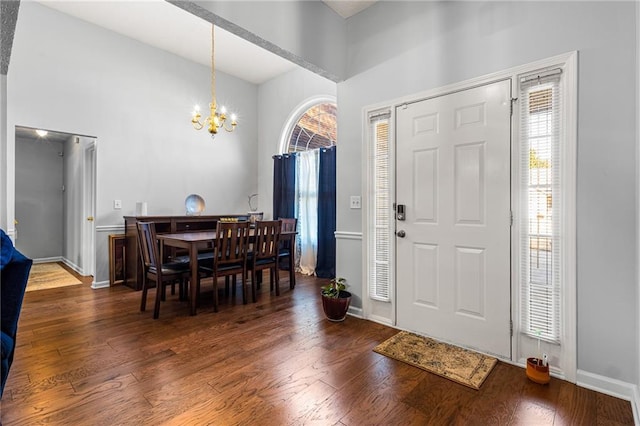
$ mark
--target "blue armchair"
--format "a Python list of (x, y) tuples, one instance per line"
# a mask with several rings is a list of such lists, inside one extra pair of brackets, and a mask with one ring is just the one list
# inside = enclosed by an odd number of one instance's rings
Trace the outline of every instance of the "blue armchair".
[(13, 247), (13, 243), (4, 231), (0, 229), (1, 245), (0, 267), (1, 271), (0, 282), (1, 289), (0, 294), (0, 323), (1, 345), (1, 379), (0, 398), (2, 397), (9, 370), (13, 360), (16, 344), (17, 325), (32, 263), (32, 260), (26, 257)]

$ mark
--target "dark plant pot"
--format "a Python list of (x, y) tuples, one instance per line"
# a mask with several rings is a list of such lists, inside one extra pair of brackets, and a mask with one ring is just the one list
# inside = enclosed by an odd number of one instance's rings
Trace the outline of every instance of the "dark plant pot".
[(351, 297), (351, 293), (346, 291), (340, 291), (338, 298), (334, 298), (322, 295), (322, 299), (323, 309), (326, 316), (330, 321), (339, 322), (344, 320), (346, 316), (350, 303)]

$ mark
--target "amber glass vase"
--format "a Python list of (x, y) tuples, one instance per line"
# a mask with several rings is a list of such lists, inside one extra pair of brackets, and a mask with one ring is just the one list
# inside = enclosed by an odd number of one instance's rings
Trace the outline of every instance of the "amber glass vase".
[(549, 365), (543, 365), (542, 361), (538, 358), (533, 357), (527, 359), (526, 376), (531, 380), (536, 383), (542, 384), (546, 384), (550, 382)]

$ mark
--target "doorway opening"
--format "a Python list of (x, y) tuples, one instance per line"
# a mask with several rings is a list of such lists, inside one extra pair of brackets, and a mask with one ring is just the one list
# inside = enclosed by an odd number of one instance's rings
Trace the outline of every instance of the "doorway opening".
[[(388, 311), (388, 322), (401, 328), (412, 329), (474, 349), (493, 354), (524, 366), (527, 357), (537, 353), (536, 347), (539, 341), (554, 374), (572, 382), (576, 381), (576, 263), (575, 242), (576, 210), (575, 198), (577, 53), (565, 54), (392, 101), (386, 106), (376, 105), (365, 111), (365, 118), (370, 121), (367, 131), (367, 170), (370, 176), (365, 186), (366, 256), (367, 278), (362, 290), (373, 289), (363, 301), (365, 318)], [(510, 265), (510, 315), (488, 332), (500, 332), (504, 341), (511, 339), (511, 354), (478, 345), (466, 337), (459, 338), (445, 329), (451, 325), (447, 320), (422, 321), (417, 325), (412, 325), (413, 316), (406, 315), (408, 305), (429, 314), (445, 302), (454, 307), (454, 316), (463, 320), (481, 317), (490, 307), (485, 303), (487, 291), (490, 252), (481, 245), (482, 241), (456, 242), (453, 248), (441, 249), (440, 240), (433, 241), (434, 236), (457, 238), (457, 228), (463, 228), (476, 238), (492, 216), (494, 222), (511, 228), (510, 252), (502, 256)], [(500, 81), (510, 81), (511, 97), (504, 86), (503, 102), (494, 102), (496, 108), (511, 116), (511, 158), (496, 162), (501, 166), (491, 166), (490, 139), (475, 137), (469, 142), (462, 142), (450, 150), (439, 145), (425, 146), (444, 128), (466, 130), (490, 121), (491, 115), (486, 102), (474, 102), (452, 107), (446, 102), (440, 105), (439, 100), (454, 99)], [(534, 110), (519, 92), (519, 85), (530, 82), (548, 84), (544, 79), (561, 76), (558, 93), (563, 93), (563, 103), (556, 106), (562, 120), (547, 120), (549, 124), (561, 123), (559, 150), (561, 186), (552, 200), (539, 184), (534, 191), (516, 182), (531, 182), (530, 174), (543, 174), (553, 163), (543, 156), (539, 147), (522, 146), (521, 130), (528, 130), (528, 138), (548, 137), (530, 130), (553, 104), (539, 100), (541, 95), (555, 97), (545, 86), (532, 88)], [(547, 234), (538, 231), (537, 225), (550, 213), (552, 208), (561, 207), (554, 215), (564, 227), (557, 263), (560, 294), (556, 304), (552, 297), (534, 299), (521, 277), (533, 277), (537, 280), (540, 275), (531, 265), (530, 253), (551, 256), (552, 244), (542, 245)], [(484, 200), (497, 189), (492, 173), (511, 166), (510, 208), (504, 207), (490, 217), (490, 210), (496, 203)], [(559, 325), (561, 343), (551, 342), (537, 332), (543, 327), (527, 328), (538, 312), (530, 310), (542, 305), (550, 312), (559, 308), (561, 321), (557, 323), (552, 315), (546, 316), (551, 326)], [(379, 188), (388, 188), (388, 198), (398, 203), (380, 204), (386, 209), (373, 209), (372, 193), (378, 196)], [(417, 240), (421, 228), (436, 228), (448, 217), (453, 217), (448, 232), (431, 232), (421, 241)], [(440, 292), (439, 284), (445, 275), (434, 273), (438, 267), (454, 272), (448, 281), (453, 285), (448, 293)], [(422, 192), (418, 198), (400, 192), (414, 182), (420, 182)], [(388, 265), (377, 270), (379, 253), (390, 253)], [(533, 207), (522, 202), (532, 200), (531, 192), (541, 200)], [(454, 119), (453, 125), (440, 126), (438, 119)], [(375, 226), (379, 226), (383, 239), (374, 239)], [(421, 324), (436, 325), (436, 330), (422, 330)], [(438, 167), (439, 161), (449, 159), (449, 167)], [(436, 108), (441, 106), (450, 112), (441, 115)], [(386, 221), (378, 225), (379, 210)], [(418, 142), (427, 141), (421, 146), (413, 147), (414, 138)], [(547, 266), (541, 259), (535, 266)], [(403, 259), (414, 265), (401, 265)], [(501, 247), (508, 243), (503, 237)], [(447, 217), (442, 209), (449, 208)]]
[(36, 263), (61, 262), (82, 276), (95, 276), (95, 223), (94, 219), (96, 182), (96, 138), (71, 133), (15, 126), (15, 168), (16, 172), (15, 207), (15, 243), (17, 248)]

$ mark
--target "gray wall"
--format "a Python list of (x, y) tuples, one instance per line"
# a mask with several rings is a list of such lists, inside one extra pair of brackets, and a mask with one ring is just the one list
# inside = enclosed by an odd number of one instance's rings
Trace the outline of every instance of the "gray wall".
[[(257, 191), (258, 172), (257, 153), (257, 86), (219, 72), (216, 73), (218, 98), (229, 101), (228, 106), (239, 113), (239, 124), (236, 132), (221, 134), (213, 142), (206, 131), (197, 132), (191, 128), (190, 115), (194, 104), (207, 105), (210, 100), (210, 69), (60, 13), (36, 3), (24, 2), (20, 9), (8, 77), (8, 128), (23, 125), (97, 137), (97, 200), (96, 223), (98, 230), (96, 244), (98, 252), (96, 282), (108, 281), (108, 258), (101, 255), (113, 226), (123, 226), (123, 215), (134, 215), (137, 201), (148, 201), (149, 214), (184, 214), (184, 199), (190, 193), (202, 194), (207, 204), (205, 213), (216, 214), (246, 212), (246, 196)], [(122, 210), (113, 210), (114, 199), (122, 200)], [(7, 148), (12, 151), (14, 137), (9, 133)], [(14, 171), (9, 157), (8, 174), (10, 180)], [(7, 193), (8, 200), (15, 194)]]
[[(272, 217), (273, 207), (273, 155), (277, 154), (282, 134), (286, 131), (285, 124), (299, 106), (309, 100), (322, 96), (336, 97), (337, 88), (335, 83), (304, 69), (296, 69), (260, 85), (258, 100), (260, 134), (259, 139), (259, 173), (258, 192), (259, 210), (264, 211), (266, 217)], [(338, 134), (338, 145), (340, 145), (340, 134)]]
[[(381, 2), (348, 20), (348, 79), (338, 86), (341, 151), (338, 160), (338, 231), (362, 232), (362, 223), (359, 211), (350, 210), (342, 200), (361, 191), (361, 164), (348, 159), (361, 157), (362, 110), (365, 106), (471, 78), (574, 50), (579, 50), (579, 89), (577, 215), (578, 369), (631, 383), (638, 383), (638, 291), (636, 279), (636, 160), (635, 131), (638, 118), (635, 102), (637, 88), (636, 51), (636, 4), (629, 2), (494, 2)], [(361, 270), (349, 266), (360, 261), (360, 251), (339, 240), (338, 249), (338, 275), (348, 276), (355, 282), (362, 281)]]
[(59, 154), (64, 153), (64, 143), (32, 138), (17, 138), (15, 149), (16, 180), (15, 217), (19, 222), (16, 226), (15, 245), (24, 255), (33, 259), (40, 259), (63, 257), (63, 213), (64, 198), (63, 189), (63, 165), (64, 159)]
[[(345, 42), (346, 28), (345, 21), (336, 13), (320, 1), (195, 1), (204, 11), (212, 13), (230, 22), (217, 22), (220, 26), (270, 50), (296, 63), (335, 81), (344, 80), (346, 67), (346, 46)], [(193, 11), (196, 15), (207, 18), (201, 11)], [(182, 2), (181, 6), (189, 7)]]

